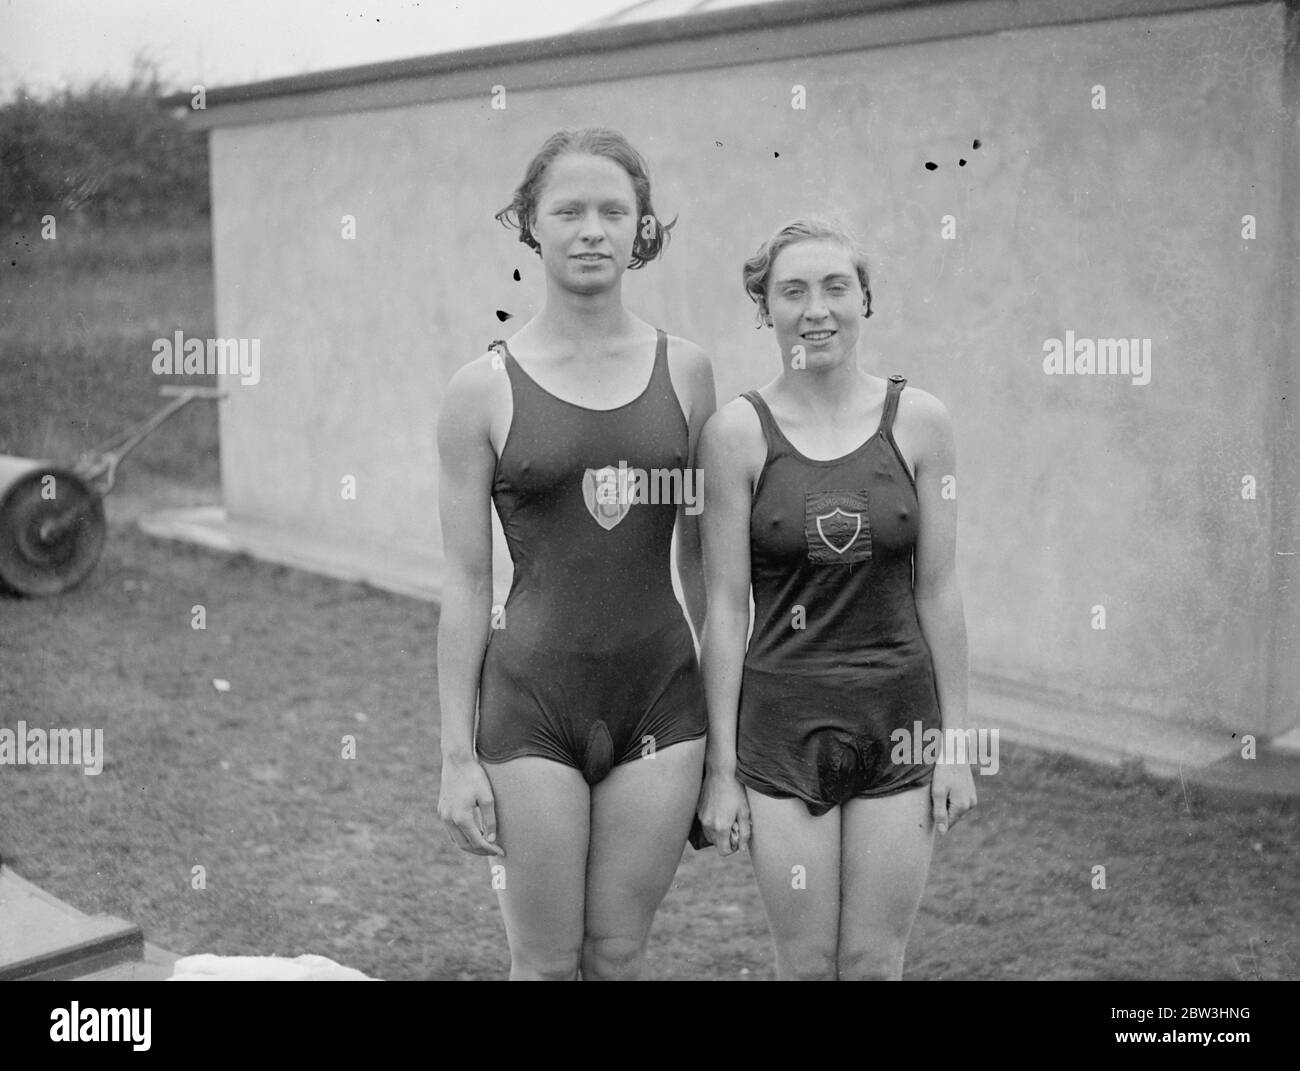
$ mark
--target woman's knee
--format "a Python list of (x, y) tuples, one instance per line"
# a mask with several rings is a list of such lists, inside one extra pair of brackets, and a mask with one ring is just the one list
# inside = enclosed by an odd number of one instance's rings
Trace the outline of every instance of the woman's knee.
[(627, 937), (603, 937), (588, 935), (584, 940), (581, 961), (583, 980), (636, 980), (641, 975), (645, 952), (645, 941)]

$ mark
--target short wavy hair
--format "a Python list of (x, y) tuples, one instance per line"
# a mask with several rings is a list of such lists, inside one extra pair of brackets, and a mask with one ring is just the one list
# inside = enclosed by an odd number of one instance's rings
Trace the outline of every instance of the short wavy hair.
[(789, 246), (805, 240), (834, 240), (847, 248), (866, 299), (864, 318), (870, 318), (872, 301), (866, 251), (851, 230), (837, 221), (819, 217), (803, 217), (787, 223), (761, 245), (755, 255), (746, 260), (743, 267), (743, 283), (746, 294), (758, 305), (758, 326), (762, 326), (768, 312), (767, 297), (772, 267), (779, 253)]
[[(532, 228), (539, 196), (550, 164), (559, 156), (570, 153), (606, 157), (623, 168), (632, 181), (637, 201), (637, 229), (629, 268), (637, 269), (660, 256), (667, 244), (670, 231), (677, 221), (666, 224), (660, 222), (652, 206), (649, 171), (645, 160), (621, 133), (601, 126), (574, 130), (561, 130), (550, 136), (529, 164), (524, 179), (515, 191), (511, 203), (494, 215), (503, 226), (519, 228), (519, 240), (541, 255), (541, 250)], [(656, 221), (651, 238), (644, 237), (642, 223), (648, 215)]]

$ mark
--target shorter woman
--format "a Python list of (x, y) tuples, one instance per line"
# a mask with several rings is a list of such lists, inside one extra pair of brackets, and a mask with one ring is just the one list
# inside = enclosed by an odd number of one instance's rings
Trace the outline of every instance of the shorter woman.
[[(784, 367), (775, 380), (720, 409), (703, 431), (700, 456), (711, 496), (702, 523), (709, 607), (702, 652), (710, 725), (699, 816), (705, 832), (725, 856), (747, 842), (774, 939), (779, 979), (901, 978), (906, 944), (926, 882), (935, 825), (944, 832), (976, 802), (967, 765), (911, 763), (913, 734), (962, 727), (966, 716), (967, 651), (961, 598), (955, 575), (956, 502), (941, 495), (944, 478), (956, 475), (949, 413), (938, 400), (894, 375), (887, 381), (862, 369), (858, 353), (860, 319), (872, 314), (866, 258), (846, 229), (819, 221), (798, 220), (781, 229), (744, 266), (744, 284), (764, 324), (774, 329)], [(754, 602), (753, 631), (746, 650), (751, 585)]]

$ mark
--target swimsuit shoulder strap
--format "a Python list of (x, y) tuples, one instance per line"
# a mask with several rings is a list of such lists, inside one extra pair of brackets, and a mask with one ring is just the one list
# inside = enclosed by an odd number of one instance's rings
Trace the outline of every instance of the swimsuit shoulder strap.
[(653, 366), (647, 395), (653, 394), (658, 397), (666, 392), (676, 402), (676, 396), (673, 389), (667, 361), (667, 332), (661, 328), (656, 328), (657, 339)]
[(522, 367), (510, 349), (506, 340), (497, 339), (490, 342), (488, 348), (496, 353), (493, 362), (494, 367), (505, 366), (516, 413), (511, 423), (520, 422), (521, 412), (530, 412), (539, 408), (544, 412), (564, 408), (563, 403), (534, 380)]
[(790, 444), (778, 426), (766, 402), (757, 390), (748, 390), (741, 395), (755, 408), (762, 428), (767, 450), (765, 466), (778, 457), (791, 453)]
[(689, 443), (690, 431), (686, 409), (673, 382), (668, 360), (667, 332), (661, 328), (656, 328), (656, 347), (651, 377), (646, 389), (640, 401), (644, 404), (653, 406), (656, 420), (666, 419), (674, 430), (686, 436)]
[(519, 379), (517, 375), (518, 367), (517, 362), (504, 339), (496, 339), (489, 342), (488, 349), (494, 351), (496, 355), (493, 360), (493, 367), (505, 366), (512, 388), (517, 388)]
[(898, 374), (894, 374), (889, 377), (889, 385), (881, 420), (880, 429), (885, 436), (892, 438), (892, 429), (897, 410), (900, 397), (906, 383), (906, 378)]

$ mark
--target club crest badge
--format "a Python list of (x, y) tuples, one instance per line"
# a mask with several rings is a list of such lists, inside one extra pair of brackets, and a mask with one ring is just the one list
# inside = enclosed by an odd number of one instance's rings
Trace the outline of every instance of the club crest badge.
[(836, 491), (812, 491), (806, 494), (805, 529), (809, 560), (816, 564), (851, 564), (870, 560), (872, 555), (871, 534), (866, 491)]
[(627, 514), (631, 504), (631, 490), (629, 486), (631, 470), (624, 466), (619, 468), (607, 466), (597, 470), (585, 469), (582, 484), (583, 499), (589, 513), (606, 531), (611, 530), (622, 521)]
[[(849, 513), (837, 507), (832, 512), (815, 517), (818, 533), (824, 543), (840, 556), (853, 545), (861, 531), (861, 514)], [(852, 530), (839, 543), (830, 533), (841, 534), (851, 526)]]

